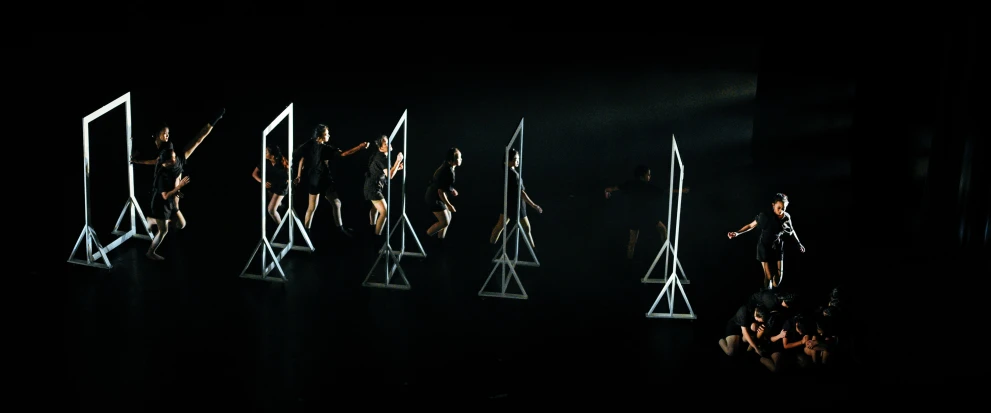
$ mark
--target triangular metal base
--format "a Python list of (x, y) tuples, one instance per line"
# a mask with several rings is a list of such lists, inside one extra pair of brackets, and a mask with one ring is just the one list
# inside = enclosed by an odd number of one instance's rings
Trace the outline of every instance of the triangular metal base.
[[(91, 227), (85, 225), (73, 249), (67, 262), (80, 265), (84, 265), (97, 268), (106, 269), (111, 269), (112, 265), (107, 257), (108, 250), (101, 245), (95, 232)], [(86, 259), (84, 260), (75, 258), (76, 252), (83, 243), (86, 242)], [(99, 253), (93, 254), (93, 247), (95, 246)], [(101, 258), (103, 263), (98, 262)]]
[[(135, 233), (131, 237), (151, 241), (153, 237), (150, 229), (150, 225), (139, 205), (133, 197), (128, 197), (124, 207), (121, 212), (112, 232), (113, 235), (125, 235), (130, 232), (134, 231)], [(132, 221), (131, 230), (121, 232), (120, 227), (126, 214), (129, 210), (129, 206), (133, 206), (137, 211), (136, 218), (139, 218), (144, 227), (145, 234), (137, 234), (135, 226), (136, 222)]]
[[(529, 236), (524, 232), (520, 232), (520, 236), (524, 238), (526, 248), (529, 252), (534, 261), (520, 260), (518, 256), (512, 261), (515, 267), (516, 266), (540, 267), (540, 262), (530, 244)], [(504, 256), (508, 257), (504, 250), (504, 247), (501, 246), (491, 261), (493, 263), (498, 263), (502, 261)], [(517, 223), (509, 233), (507, 239), (511, 239), (516, 232), (519, 231), (519, 226)]]
[[(361, 286), (370, 287), (409, 290), (411, 286), (400, 264), (402, 257), (407, 256), (425, 258), (426, 253), (404, 211), (399, 221), (390, 231), (385, 242), (378, 252), (378, 256)], [(405, 251), (405, 237), (407, 227), (415, 242), (419, 252)], [(394, 250), (390, 244), (391, 238), (400, 227), (404, 229), (401, 233), (401, 247), (399, 251)], [(372, 277), (376, 272), (380, 262), (383, 264), (384, 280), (380, 281), (371, 281)], [(394, 278), (398, 273), (401, 283), (396, 283)]]
[[(515, 263), (503, 252), (495, 261), (496, 263), (479, 291), (478, 295), (482, 297), (508, 298), (517, 299), (528, 299), (528, 296), (515, 270)], [(501, 268), (501, 276), (499, 284), (500, 289), (498, 292), (486, 291), (486, 289), (493, 276)], [(509, 284), (514, 279), (521, 293), (517, 294), (507, 292)]]
[[(288, 281), (285, 273), (281, 266), (280, 261), (281, 256), (276, 254), (273, 249), (267, 238), (263, 237), (259, 242), (240, 275), (241, 278), (254, 279), (266, 281), (283, 282)], [(247, 272), (260, 250), (263, 250), (261, 256), (261, 264), (263, 268), (262, 274), (255, 274)], [(267, 275), (274, 269), (277, 269), (280, 277), (272, 277)], [(271, 259), (271, 263), (266, 264), (267, 259)], [(284, 252), (289, 250), (285, 248)]]
[[(316, 251), (304, 226), (294, 210), (289, 208), (289, 216), (280, 223), (272, 237), (271, 245), (281, 249), (279, 255), (281, 260), (289, 250), (308, 252)], [(274, 241), (287, 222), (289, 223), (288, 227), (289, 243), (280, 243)], [(297, 229), (306, 245), (296, 245), (294, 235)]]
[(669, 278), (657, 279), (649, 278), (663, 254), (670, 248), (671, 255), (674, 255), (674, 267), (676, 268), (675, 275), (680, 272), (679, 283), (686, 285), (690, 284), (690, 280), (686, 276), (683, 268), (675, 253), (674, 249), (668, 240), (665, 240), (664, 244), (656, 256), (652, 264), (647, 271), (645, 275), (641, 280), (642, 283), (668, 283)]
[[(152, 240), (150, 227), (141, 208), (132, 196), (129, 196), (114, 227), (112, 234), (120, 236), (105, 247), (99, 242), (95, 230), (88, 225), (84, 227), (73, 249), (67, 262), (75, 264), (105, 269), (111, 269), (112, 265), (106, 255), (132, 237), (147, 240)], [(132, 208), (138, 212), (136, 218), (140, 218), (146, 234), (138, 234), (135, 227), (135, 219), (131, 220), (131, 228), (127, 231), (120, 231), (120, 226), (127, 212), (135, 213)], [(85, 260), (75, 258), (77, 252), (83, 243), (85, 238), (87, 256)], [(93, 246), (97, 246), (97, 252), (93, 252)]]
[[(672, 273), (650, 309), (646, 314), (646, 318), (664, 318), (687, 319), (696, 319), (696, 317), (682, 285), (676, 274)], [(675, 287), (679, 290), (684, 301), (688, 307), (689, 313), (674, 313), (674, 291)], [(668, 300), (669, 312), (665, 313), (655, 313), (655, 309), (661, 300), (667, 294)]]

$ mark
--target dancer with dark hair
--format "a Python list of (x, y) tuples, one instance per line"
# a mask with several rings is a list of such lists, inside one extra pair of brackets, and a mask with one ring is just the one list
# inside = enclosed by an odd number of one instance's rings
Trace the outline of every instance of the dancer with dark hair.
[(449, 198), (458, 196), (458, 191), (454, 188), (455, 180), (455, 169), (462, 164), (463, 159), (460, 149), (453, 147), (448, 150), (444, 161), (434, 172), (425, 195), (425, 201), (438, 221), (431, 225), (426, 232), (428, 236), (435, 236), (442, 241), (445, 237), (452, 218), (452, 214), (457, 211)]
[[(289, 162), (283, 155), (278, 145), (268, 144), (266, 148), (265, 159), (270, 165), (266, 172), (266, 181), (264, 185), (271, 197), (267, 207), (267, 212), (277, 225), (281, 225), (282, 219), (278, 211), (284, 196), (288, 193), (289, 185)], [(262, 183), (261, 170), (262, 165), (260, 161), (252, 173), (252, 176), (257, 182)]]
[[(756, 228), (761, 231), (757, 246), (757, 260), (761, 263), (764, 274), (764, 288), (771, 286), (776, 289), (780, 280), (780, 271), (783, 254), (783, 234), (793, 237), (801, 252), (805, 253), (805, 248), (801, 243), (794, 229), (790, 214), (786, 212), (789, 201), (787, 195), (779, 193), (774, 196), (772, 203), (773, 216), (768, 216), (764, 212), (760, 212), (751, 223), (745, 225), (739, 231), (727, 233), (728, 239), (733, 239)], [(772, 269), (771, 263), (775, 264)]]
[[(660, 217), (661, 209), (657, 204), (667, 192), (651, 184), (651, 171), (646, 165), (638, 165), (634, 170), (634, 178), (620, 185), (605, 188), (605, 198), (610, 199), (612, 193), (622, 191), (630, 196), (626, 217), (630, 235), (627, 252), (627, 258), (632, 259), (641, 229), (655, 228), (663, 238), (667, 239), (667, 229)], [(687, 193), (689, 188), (685, 188), (680, 192)], [(675, 194), (680, 191), (674, 190)]]
[[(173, 168), (178, 168), (178, 173), (176, 177), (177, 182), (182, 176), (185, 161), (210, 133), (225, 113), (225, 108), (221, 108), (211, 121), (203, 126), (194, 138), (183, 151), (177, 154), (177, 161)], [(164, 144), (169, 144), (169, 150), (173, 149), (170, 142), (170, 127), (164, 122), (158, 126), (156, 130), (152, 135), (158, 154), (160, 155)], [(156, 191), (157, 186), (158, 172), (160, 166), (159, 157), (145, 160), (135, 160), (132, 155), (129, 161), (133, 164), (146, 165), (155, 165), (154, 177), (152, 185), (152, 192)], [(173, 213), (177, 219), (175, 222), (178, 229), (184, 228), (186, 223), (184, 218), (179, 209), (179, 199), (183, 197), (182, 192), (177, 192), (175, 199), (175, 204)]]
[(178, 178), (181, 169), (178, 164), (183, 157), (181, 154), (177, 155), (170, 142), (162, 143), (159, 159), (159, 166), (156, 172), (154, 193), (152, 197), (147, 218), (150, 225), (158, 227), (146, 255), (151, 260), (164, 260), (163, 256), (157, 255), (157, 250), (163, 241), (168, 232), (169, 223), (177, 213), (175, 203), (175, 198), (178, 191), (189, 183), (189, 176)]
[(297, 184), (302, 180), (304, 171), (308, 179), (308, 206), (305, 216), (304, 225), (308, 231), (311, 227), (313, 219), (321, 195), (331, 203), (336, 227), (346, 236), (351, 236), (350, 230), (343, 227), (341, 208), (342, 204), (338, 196), (332, 171), (333, 167), (332, 160), (352, 155), (361, 150), (369, 148), (369, 143), (365, 142), (343, 152), (336, 147), (329, 144), (329, 127), (323, 124), (319, 124), (314, 129), (312, 139), (301, 145), (296, 151), (301, 155), (299, 160), (295, 180)]
[(529, 206), (536, 210), (538, 213), (542, 213), (542, 208), (538, 205), (534, 203), (527, 193), (517, 169), (519, 166), (519, 153), (514, 149), (509, 149), (509, 181), (508, 190), (507, 217), (500, 213), (498, 220), (490, 235), (490, 244), (496, 244), (505, 226), (507, 226), (516, 214), (516, 209), (519, 208), (519, 222), (520, 228), (526, 235), (531, 248), (536, 248), (532, 235), (530, 223), (527, 217), (526, 211), (526, 207)]
[(369, 213), (369, 223), (374, 226), (374, 232), (377, 236), (382, 234), (387, 216), (387, 204), (384, 192), (387, 181), (393, 179), (397, 172), (403, 169), (403, 152), (398, 152), (394, 163), (390, 169), (388, 163), (388, 153), (392, 148), (387, 135), (383, 135), (368, 145), (376, 145), (377, 151), (369, 157), (365, 178), (363, 192), (365, 199), (372, 202), (372, 207)]
[(759, 356), (764, 356), (764, 347), (759, 346), (758, 339), (763, 336), (765, 318), (769, 316), (769, 311), (761, 305), (751, 309), (748, 305), (744, 305), (739, 308), (734, 316), (727, 322), (725, 332), (725, 338), (719, 339), (719, 345), (726, 355), (731, 356), (739, 352), (740, 347), (744, 344), (749, 345), (748, 349), (752, 347)]

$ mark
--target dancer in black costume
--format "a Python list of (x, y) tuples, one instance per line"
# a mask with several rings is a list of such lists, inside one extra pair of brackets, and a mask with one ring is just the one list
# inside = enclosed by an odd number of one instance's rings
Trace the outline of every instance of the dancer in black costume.
[[(605, 198), (609, 199), (614, 192), (622, 191), (630, 196), (626, 217), (630, 234), (627, 252), (627, 259), (633, 259), (635, 247), (638, 241), (639, 234), (641, 229), (655, 228), (663, 238), (667, 239), (667, 229), (660, 216), (661, 210), (658, 203), (667, 192), (651, 184), (651, 171), (646, 165), (638, 165), (634, 171), (634, 178), (620, 185), (605, 188)], [(689, 188), (685, 188), (680, 192), (687, 193)], [(678, 193), (678, 189), (672, 192)]]
[(453, 147), (447, 151), (444, 163), (439, 166), (432, 175), (431, 181), (425, 194), (425, 200), (431, 211), (437, 217), (437, 222), (431, 225), (426, 232), (428, 237), (436, 235), (438, 239), (444, 239), (452, 218), (452, 214), (456, 212), (456, 208), (450, 201), (450, 197), (458, 197), (458, 192), (454, 187), (456, 179), (455, 169), (462, 164), (463, 159), (460, 149)]
[(508, 217), (504, 217), (500, 211), (498, 220), (490, 235), (490, 244), (496, 244), (505, 226), (509, 224), (512, 219), (516, 214), (517, 205), (519, 205), (519, 222), (521, 229), (527, 236), (529, 240), (531, 248), (536, 248), (532, 235), (530, 223), (527, 217), (527, 206), (534, 208), (538, 213), (542, 213), (542, 208), (538, 205), (534, 203), (528, 195), (517, 170), (519, 166), (519, 153), (514, 149), (510, 149), (509, 154), (510, 163), (509, 166), (509, 178), (507, 211)]
[[(800, 252), (805, 253), (805, 248), (801, 243), (794, 229), (790, 214), (786, 212), (789, 201), (787, 195), (779, 193), (774, 196), (772, 203), (773, 216), (769, 216), (763, 212), (759, 213), (752, 222), (744, 226), (738, 232), (729, 232), (727, 235), (729, 239), (734, 239), (740, 235), (756, 228), (761, 231), (757, 246), (757, 260), (761, 263), (764, 274), (764, 287), (773, 286), (775, 289), (780, 281), (780, 270), (783, 253), (783, 234), (793, 237), (799, 248)], [(775, 263), (772, 268), (771, 263)]]
[(343, 152), (336, 147), (329, 144), (329, 127), (320, 123), (314, 128), (313, 137), (302, 145), (296, 150), (301, 156), (299, 160), (295, 181), (297, 185), (302, 179), (305, 170), (308, 181), (308, 206), (305, 216), (304, 225), (309, 231), (321, 195), (331, 202), (336, 227), (346, 236), (351, 236), (350, 231), (343, 227), (341, 208), (342, 204), (338, 196), (333, 175), (333, 162), (338, 158), (349, 156), (369, 147), (369, 143), (363, 143)]
[[(177, 183), (182, 177), (186, 160), (205, 139), (210, 133), (219, 121), (225, 114), (225, 109), (221, 108), (211, 121), (204, 125), (193, 139), (182, 152), (177, 153), (176, 162), (171, 168), (177, 170), (176, 179)], [(168, 125), (163, 122), (157, 129), (153, 136), (154, 142), (158, 150), (158, 154), (161, 155), (161, 151), (166, 149), (162, 146), (168, 144), (168, 149), (172, 150), (173, 148), (170, 142), (170, 130)], [(160, 156), (153, 159), (143, 160), (135, 160), (133, 155), (130, 160), (132, 164), (149, 165), (155, 165), (154, 177), (152, 185), (152, 195), (157, 195), (158, 181), (158, 173), (161, 163), (159, 160)], [(182, 191), (178, 191), (175, 197), (174, 206), (172, 213), (176, 219), (172, 220), (174, 222), (177, 229), (183, 229), (186, 225), (185, 219), (179, 208), (179, 199), (183, 197)]]
[[(269, 164), (266, 174), (267, 181), (264, 184), (270, 196), (270, 200), (267, 206), (267, 211), (270, 217), (275, 221), (276, 225), (280, 225), (282, 220), (278, 210), (284, 197), (288, 193), (289, 185), (289, 162), (283, 155), (280, 148), (276, 145), (268, 144), (266, 148), (265, 159)], [(261, 170), (261, 162), (252, 172), (252, 176), (257, 182), (262, 183)]]
[(164, 258), (156, 253), (168, 232), (169, 223), (178, 211), (175, 211), (175, 198), (178, 191), (189, 183), (189, 176), (178, 178), (180, 172), (179, 161), (184, 158), (172, 149), (171, 143), (166, 142), (161, 145), (162, 150), (159, 157), (159, 166), (156, 171), (155, 188), (146, 217), (150, 225), (158, 226), (146, 255), (151, 260), (164, 260)]
[(369, 213), (369, 223), (374, 226), (375, 235), (381, 235), (384, 228), (388, 206), (383, 192), (386, 187), (386, 179), (391, 180), (399, 170), (403, 170), (403, 152), (398, 152), (393, 166), (389, 169), (387, 153), (393, 149), (388, 141), (388, 136), (383, 135), (378, 139), (368, 145), (374, 144), (378, 150), (369, 159), (364, 181), (363, 192), (365, 199), (372, 202), (372, 207)]

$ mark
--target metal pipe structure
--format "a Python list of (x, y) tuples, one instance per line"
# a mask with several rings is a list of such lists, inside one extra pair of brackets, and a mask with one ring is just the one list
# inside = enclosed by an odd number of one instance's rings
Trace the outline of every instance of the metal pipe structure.
[[(520, 230), (519, 223), (521, 202), (516, 202), (514, 226), (511, 230), (507, 229), (504, 224), (502, 238), (502, 245), (492, 262), (496, 263), (479, 291), (478, 296), (486, 297), (528, 299), (528, 296), (515, 270), (517, 265), (526, 265), (539, 267), (539, 263), (532, 249), (528, 238), (525, 232)], [(509, 154), (518, 136), (519, 139), (519, 150), (520, 164), (518, 173), (522, 182), (523, 162), (523, 152), (524, 118), (520, 121), (519, 125), (505, 149), (503, 216), (505, 222), (508, 215), (508, 191), (510, 159)], [(519, 242), (521, 234), (524, 239), (534, 261), (519, 261)], [(499, 292), (485, 291), (497, 270), (501, 270), (500, 287)], [(508, 247), (508, 241), (509, 237), (514, 237), (515, 244), (513, 258), (509, 257), (507, 253)], [(519, 295), (507, 292), (509, 284), (514, 279), (520, 291)], [(517, 185), (516, 199), (522, 199), (522, 185)]]
[[(288, 213), (277, 228), (272, 237), (273, 241), (277, 237), (284, 225), (288, 222), (289, 241), (287, 245), (269, 241), (267, 234), (267, 222), (269, 218), (267, 213), (268, 197), (266, 187), (268, 162), (265, 156), (267, 145), (267, 137), (283, 120), (288, 119), (288, 159), (293, 159), (294, 129), (294, 104), (290, 103), (283, 112), (279, 115), (263, 130), (261, 142), (260, 163), (262, 185), (260, 189), (261, 211), (261, 237), (254, 251), (240, 274), (241, 278), (255, 279), (266, 281), (284, 282), (289, 281), (281, 265), (281, 261), (290, 250), (300, 250), (308, 252), (313, 252), (314, 248), (306, 232), (301, 229), (305, 228), (295, 213), (292, 205), (293, 193), (293, 185), (289, 185), (287, 196), (289, 200), (288, 207)], [(251, 264), (258, 254), (261, 250), (261, 274), (248, 273)], [(294, 231), (297, 225), (307, 246), (294, 246)], [(278, 271), (278, 277), (268, 276), (273, 269)], [(281, 248), (277, 254), (273, 246)], [(271, 258), (271, 263), (267, 262)]]
[[(672, 267), (672, 272), (667, 278), (664, 286), (646, 315), (647, 318), (663, 318), (696, 319), (696, 317), (677, 273), (677, 268), (680, 268), (680, 263), (676, 267)], [(682, 199), (684, 185), (685, 169), (674, 135), (672, 135), (672, 188), (673, 182), (674, 159), (676, 159), (679, 166), (679, 186), (677, 208), (675, 223), (674, 245), (670, 249), (675, 263), (679, 263), (678, 258), (680, 233), (680, 223)], [(674, 313), (674, 291), (677, 287), (688, 308), (689, 313)], [(666, 294), (668, 298), (668, 313), (655, 313), (656, 307)], [(664, 251), (664, 247), (653, 263), (656, 264), (660, 256)]]
[[(84, 117), (82, 121), (83, 139), (84, 197), (84, 227), (71, 252), (67, 262), (75, 264), (110, 270), (112, 265), (107, 255), (111, 251), (121, 245), (130, 238), (135, 238), (148, 240), (152, 239), (148, 222), (134, 195), (134, 182), (133, 165), (130, 161), (132, 146), (131, 96), (128, 92), (94, 112)], [(100, 243), (96, 232), (91, 225), (90, 176), (89, 123), (123, 104), (125, 105), (126, 117), (127, 157), (125, 161), (127, 166), (129, 191), (127, 200), (111, 233), (120, 236), (105, 247)], [(126, 231), (120, 231), (120, 225), (128, 211), (130, 212), (130, 229)], [(75, 258), (77, 252), (85, 241), (86, 259)], [(136, 221), (139, 217), (142, 223), (146, 234), (137, 234)], [(95, 245), (97, 252), (92, 252)]]
[[(401, 215), (393, 227), (391, 219), (394, 206), (391, 200), (391, 180), (387, 175), (386, 191), (385, 195), (387, 204), (385, 225), (386, 237), (384, 244), (378, 251), (378, 256), (362, 284), (366, 287), (370, 287), (409, 290), (411, 287), (400, 264), (401, 258), (407, 256), (426, 258), (426, 254), (407, 215), (406, 210), (406, 180), (409, 156), (407, 143), (408, 117), (408, 109), (402, 115), (388, 139), (390, 149), (387, 153), (387, 164), (391, 170), (392, 164), (391, 145), (401, 126), (403, 130), (403, 144), (401, 150), (404, 154), (401, 184)], [(406, 251), (405, 235), (408, 229), (418, 248), (418, 252)], [(381, 261), (383, 263), (384, 281), (371, 281), (376, 269)], [(391, 244), (391, 239), (394, 233), (400, 229), (400, 247), (399, 251), (394, 250)], [(397, 272), (401, 282), (394, 282), (394, 278)]]

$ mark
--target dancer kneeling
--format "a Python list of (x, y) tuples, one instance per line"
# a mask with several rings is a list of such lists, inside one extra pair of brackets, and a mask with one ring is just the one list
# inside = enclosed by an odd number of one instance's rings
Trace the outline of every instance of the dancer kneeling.
[(388, 165), (388, 152), (392, 150), (386, 135), (382, 135), (379, 139), (371, 143), (377, 147), (378, 151), (369, 157), (368, 167), (365, 173), (365, 179), (363, 191), (365, 199), (371, 201), (373, 206), (369, 213), (370, 225), (374, 225), (375, 235), (381, 235), (385, 225), (387, 210), (388, 206), (383, 192), (386, 188), (387, 180), (391, 180), (399, 170), (403, 170), (403, 156), (402, 152), (397, 153), (395, 162), (391, 169)]
[(526, 208), (528, 205), (535, 209), (538, 213), (542, 213), (542, 208), (533, 202), (526, 192), (525, 187), (522, 182), (521, 177), (517, 170), (519, 166), (519, 153), (514, 149), (510, 149), (509, 154), (510, 163), (509, 166), (509, 178), (507, 212), (509, 218), (500, 213), (498, 221), (492, 231), (490, 238), (490, 243), (495, 245), (498, 240), (505, 227), (510, 223), (512, 217), (516, 216), (516, 208), (519, 207), (519, 224), (526, 235), (531, 248), (536, 248), (532, 235), (530, 223), (526, 214)]
[(146, 255), (150, 260), (163, 260), (164, 258), (156, 253), (168, 232), (168, 225), (175, 211), (176, 194), (189, 183), (189, 176), (178, 178), (177, 157), (170, 144), (164, 144), (159, 159), (160, 164), (156, 173), (155, 184), (155, 193), (152, 198), (148, 216), (149, 224), (157, 226), (157, 230)]

